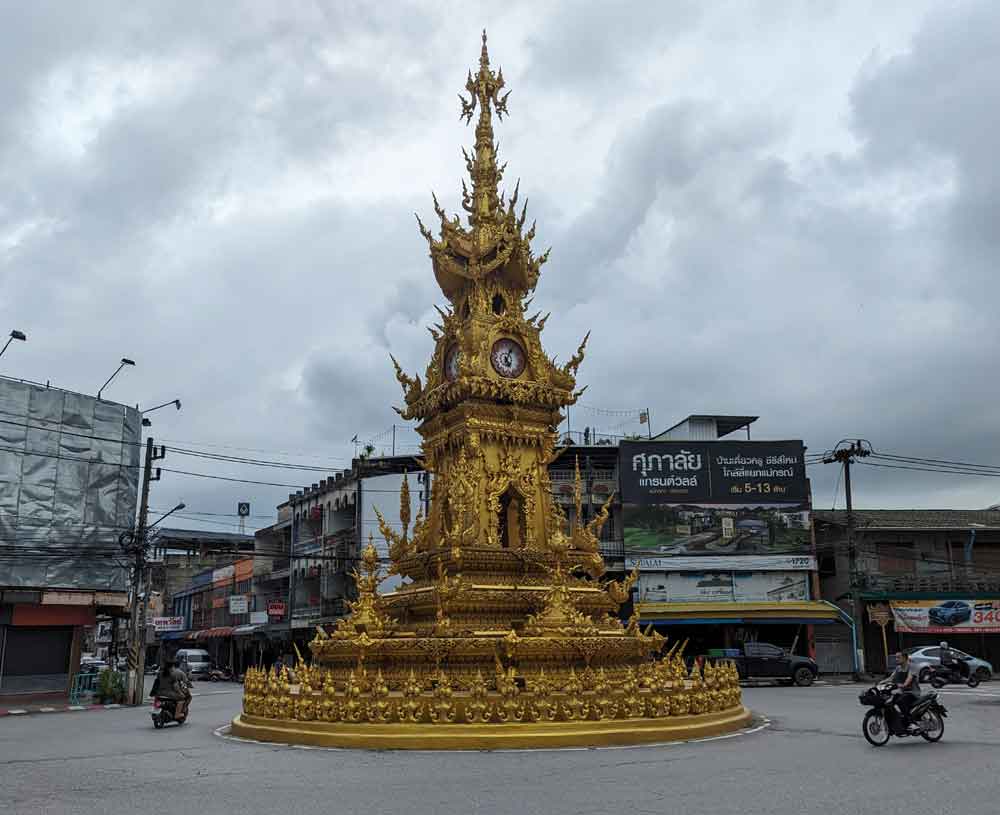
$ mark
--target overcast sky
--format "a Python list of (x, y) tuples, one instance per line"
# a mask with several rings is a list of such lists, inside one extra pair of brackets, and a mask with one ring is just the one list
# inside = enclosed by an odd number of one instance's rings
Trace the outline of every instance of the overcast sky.
[[(487, 3), (28, 3), (3, 0), (0, 48), (0, 334), (17, 327), (29, 335), (0, 359), (0, 372), (94, 393), (124, 354), (138, 362), (108, 389), (106, 397), (147, 407), (178, 396), (185, 406), (152, 415), (156, 440), (335, 467), (349, 464), (352, 435), (370, 439), (400, 421), (389, 405), (401, 402), (387, 353), (421, 374), (432, 347), (433, 303), (442, 303), (412, 212), (433, 220), (430, 189), (455, 210), (472, 130), (459, 121), (457, 93), (478, 57), (480, 29), (489, 28), (491, 57), (508, 81), (510, 116), (497, 129), (510, 184), (518, 177), (538, 226), (537, 250), (553, 247), (534, 302), (553, 313), (542, 339), (565, 360), (588, 329), (594, 331), (579, 379), (590, 407), (619, 410), (650, 408), (656, 431), (691, 413), (756, 414), (755, 438), (802, 438), (815, 453), (848, 436), (864, 436), (882, 451), (1000, 465), (1000, 322), (1000, 161), (1000, 3), (849, 2)], [(982, 507), (1000, 500), (999, 480), (858, 467), (855, 502), (862, 507)], [(185, 500), (190, 511), (232, 513), (241, 498), (266, 517), (289, 490), (167, 475), (153, 489), (154, 508)], [(164, 466), (292, 485), (321, 477), (170, 456)], [(619, 432), (640, 427), (581, 407), (572, 410), (573, 426)], [(831, 506), (835, 467), (811, 467), (816, 506)], [(399, 445), (416, 441), (412, 431), (399, 430)]]

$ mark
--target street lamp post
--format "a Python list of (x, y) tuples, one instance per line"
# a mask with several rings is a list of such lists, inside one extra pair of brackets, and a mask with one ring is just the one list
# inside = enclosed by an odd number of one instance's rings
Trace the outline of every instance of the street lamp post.
[(122, 357), (119, 366), (116, 370), (101, 387), (98, 391), (97, 397), (100, 401), (102, 392), (107, 386), (125, 366), (135, 366), (136, 363), (131, 359)]
[(24, 332), (17, 330), (12, 330), (6, 343), (0, 351), (0, 355), (1, 357), (13, 340), (26, 341), (27, 338)]
[(149, 419), (145, 418), (146, 414), (150, 413), (161, 408), (171, 405), (175, 406), (177, 410), (181, 410), (181, 401), (177, 398), (151, 408), (141, 411), (142, 419), (142, 427), (150, 427), (152, 423)]

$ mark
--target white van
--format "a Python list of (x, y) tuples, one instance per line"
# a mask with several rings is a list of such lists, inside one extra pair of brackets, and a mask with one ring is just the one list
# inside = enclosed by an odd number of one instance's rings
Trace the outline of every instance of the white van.
[(207, 677), (211, 666), (210, 659), (208, 651), (201, 649), (179, 649), (176, 653), (174, 657), (177, 663), (178, 668), (186, 673), (190, 679), (202, 678)]

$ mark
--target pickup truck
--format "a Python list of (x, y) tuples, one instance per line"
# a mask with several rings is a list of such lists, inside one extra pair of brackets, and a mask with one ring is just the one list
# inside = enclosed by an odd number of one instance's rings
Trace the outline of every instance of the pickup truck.
[(817, 663), (810, 658), (788, 654), (784, 649), (771, 644), (756, 642), (743, 644), (741, 655), (730, 657), (736, 664), (740, 679), (771, 678), (793, 682), (799, 686), (810, 686), (819, 673)]

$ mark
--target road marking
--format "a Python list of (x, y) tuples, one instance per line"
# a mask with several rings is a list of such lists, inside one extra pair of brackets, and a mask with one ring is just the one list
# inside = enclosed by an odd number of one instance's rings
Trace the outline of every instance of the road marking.
[(52, 707), (41, 707), (40, 709), (39, 707), (39, 712), (46, 713), (56, 712), (58, 708)]
[(11, 709), (7, 711), (8, 715), (25, 715), (29, 713), (29, 711), (25, 709)]
[(452, 753), (530, 753), (549, 752), (629, 750), (679, 746), (702, 743), (753, 735), (770, 727), (772, 723), (767, 716), (759, 716), (760, 723), (753, 727), (722, 735), (702, 738), (643, 744), (593, 747), (539, 748), (502, 748), (494, 750), (473, 749), (461, 750), (403, 750), (395, 749), (379, 750), (367, 748), (346, 748), (326, 747), (268, 742), (235, 736), (231, 734), (231, 724), (223, 725), (213, 730), (213, 735), (224, 740), (271, 747), (282, 747), (305, 750), (317, 750), (341, 752), (347, 751), (421, 753), (433, 754)]

